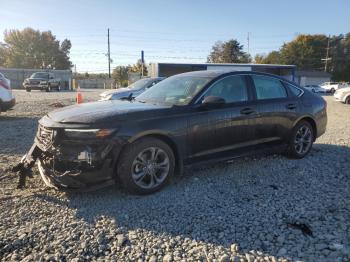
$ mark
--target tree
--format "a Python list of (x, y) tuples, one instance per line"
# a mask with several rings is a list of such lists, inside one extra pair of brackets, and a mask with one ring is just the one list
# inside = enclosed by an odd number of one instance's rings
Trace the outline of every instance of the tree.
[(268, 54), (269, 55), (263, 56), (265, 55), (257, 54), (255, 57), (255, 63), (260, 64), (280, 64), (282, 63), (281, 58), (280, 52), (278, 51), (273, 51)]
[(350, 81), (350, 32), (345, 35), (333, 36), (330, 40), (330, 57), (331, 59), (329, 65), (329, 69), (332, 73), (333, 79), (337, 81)]
[(325, 58), (328, 38), (324, 35), (300, 35), (290, 42), (283, 45), (280, 51), (281, 61), (286, 64), (292, 64), (297, 65), (298, 69), (311, 70), (322, 70), (324, 66), (321, 59)]
[(127, 86), (128, 84), (128, 73), (130, 69), (130, 66), (117, 66), (117, 67), (113, 69), (112, 74), (112, 78), (117, 82), (119, 86)]
[(239, 45), (241, 44), (236, 40), (232, 39), (226, 42), (222, 42), (220, 41), (216, 42), (212, 48), (212, 50), (207, 58), (207, 62), (210, 63), (246, 63), (251, 61), (251, 59), (249, 55), (243, 51), (243, 45)]
[(143, 69), (143, 75), (146, 76), (148, 75), (148, 71), (146, 65), (145, 67), (145, 63), (142, 64), (141, 59), (137, 60), (136, 64), (135, 64), (131, 67), (129, 68), (129, 72), (136, 73), (140, 73), (141, 75), (142, 71), (142, 67)]
[[(255, 55), (255, 63), (274, 64), (296, 64), (298, 69), (309, 70), (316, 70), (323, 71), (325, 67), (325, 61), (328, 43), (328, 36), (316, 34), (318, 35), (300, 35), (291, 41), (282, 46), (279, 51), (273, 51), (266, 55)], [(330, 60), (328, 61), (327, 72), (331, 73), (334, 80), (339, 81), (350, 81), (350, 32), (345, 35), (331, 36), (329, 42), (330, 42), (329, 55)]]
[(31, 28), (26, 28), (22, 30), (9, 30), (4, 32), (4, 42), (0, 46), (0, 65), (6, 67), (31, 68), (60, 69), (70, 69), (72, 65), (69, 59), (69, 53), (71, 48), (71, 44), (70, 40), (64, 39), (61, 44), (51, 32), (52, 31), (46, 31), (40, 32), (39, 30), (35, 30)]

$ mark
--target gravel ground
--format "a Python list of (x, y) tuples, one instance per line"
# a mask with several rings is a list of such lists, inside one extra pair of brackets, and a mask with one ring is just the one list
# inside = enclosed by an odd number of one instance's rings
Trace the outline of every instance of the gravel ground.
[[(74, 102), (74, 93), (51, 93), (14, 91), (18, 102), (13, 110), (0, 115), (0, 201), (1, 205), (0, 220), (0, 261), (7, 261), (210, 261), (350, 261), (350, 107), (333, 101), (331, 97), (327, 97), (329, 122), (327, 132), (318, 140), (310, 154), (302, 160), (291, 160), (279, 155), (252, 157), (195, 169), (188, 169), (183, 176), (173, 178), (171, 184), (156, 194), (141, 197), (127, 194), (117, 186), (96, 192), (68, 194), (46, 188), (34, 169), (35, 178), (28, 180), (26, 190), (16, 190), (17, 177), (5, 170), (17, 162), (31, 145), (36, 131), (38, 118), (54, 108), (53, 103), (59, 102), (67, 105)], [(83, 92), (85, 101), (97, 99), (99, 91)]]

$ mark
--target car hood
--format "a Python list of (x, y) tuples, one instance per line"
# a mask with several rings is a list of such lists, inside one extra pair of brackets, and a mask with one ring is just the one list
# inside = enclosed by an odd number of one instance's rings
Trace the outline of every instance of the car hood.
[(128, 88), (121, 88), (119, 89), (114, 89), (106, 91), (100, 94), (101, 97), (105, 97), (110, 95), (113, 94), (120, 93), (129, 92), (132, 90)]
[(86, 125), (93, 126), (97, 124), (104, 123), (104, 126), (115, 125), (115, 120), (123, 120), (133, 118), (142, 117), (146, 114), (150, 114), (152, 116), (156, 116), (156, 111), (160, 112), (163, 109), (169, 108), (169, 106), (160, 105), (144, 103), (133, 101), (109, 100), (107, 101), (102, 101), (86, 103), (66, 107), (50, 112), (45, 118), (49, 118), (51, 123), (61, 124)]

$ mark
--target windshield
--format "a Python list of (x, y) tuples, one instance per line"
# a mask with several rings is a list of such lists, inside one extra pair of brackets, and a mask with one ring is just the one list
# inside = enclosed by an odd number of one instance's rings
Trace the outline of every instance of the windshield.
[(150, 79), (142, 79), (140, 80), (139, 80), (130, 85), (129, 87), (131, 90), (135, 91), (139, 90), (148, 85), (150, 81), (153, 81)]
[(180, 75), (167, 78), (145, 92), (135, 98), (141, 102), (146, 102), (159, 104), (178, 105), (187, 105), (193, 98), (212, 78), (208, 77), (188, 76), (182, 76)]
[(39, 78), (48, 79), (48, 74), (46, 73), (35, 73), (33, 74), (32, 74), (30, 78)]

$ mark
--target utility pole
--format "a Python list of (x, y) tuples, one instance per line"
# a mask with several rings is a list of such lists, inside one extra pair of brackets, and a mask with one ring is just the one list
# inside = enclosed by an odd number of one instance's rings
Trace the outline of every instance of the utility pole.
[(144, 73), (144, 52), (145, 51), (141, 50), (141, 75), (143, 79)]
[(249, 56), (250, 54), (250, 32), (248, 32), (247, 39), (247, 52)]
[(328, 41), (326, 51), (326, 57), (327, 58), (323, 59), (320, 60), (325, 61), (325, 64), (324, 71), (327, 72), (328, 66), (328, 61), (332, 59), (329, 57), (330, 41), (330, 34), (328, 37)]
[(111, 78), (111, 74), (110, 65), (111, 61), (110, 56), (110, 42), (109, 31), (109, 27), (108, 30), (108, 72), (109, 78)]

